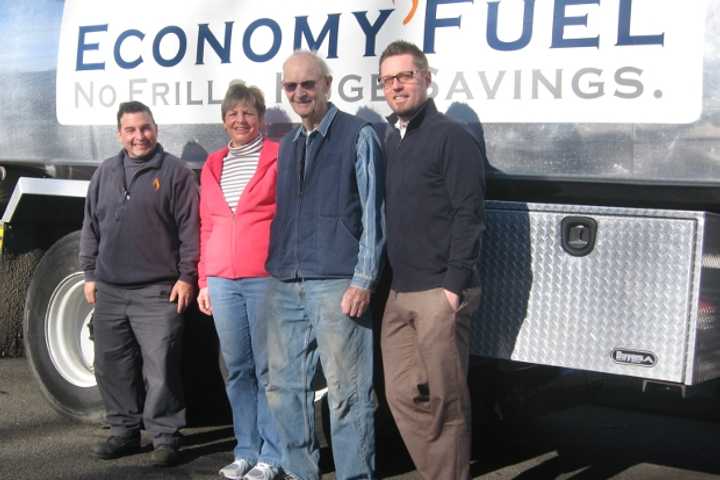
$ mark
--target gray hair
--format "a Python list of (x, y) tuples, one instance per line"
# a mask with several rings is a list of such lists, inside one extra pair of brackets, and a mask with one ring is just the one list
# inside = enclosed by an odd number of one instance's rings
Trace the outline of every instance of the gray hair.
[(322, 76), (326, 77), (330, 77), (331, 75), (330, 69), (324, 59), (318, 55), (317, 51), (303, 50), (295, 50), (285, 61), (283, 64), (283, 69), (289, 60), (301, 56), (308, 57), (315, 61), (319, 68)]

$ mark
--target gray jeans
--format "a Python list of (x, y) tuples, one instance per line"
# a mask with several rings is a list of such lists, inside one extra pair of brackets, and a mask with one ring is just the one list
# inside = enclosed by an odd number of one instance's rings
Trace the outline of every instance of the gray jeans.
[(155, 284), (140, 288), (125, 288), (97, 282), (96, 303), (93, 324), (95, 339), (95, 373), (106, 410), (106, 418), (111, 427), (111, 435), (128, 435), (139, 431), (143, 427), (154, 435), (153, 445), (177, 445), (179, 429), (185, 426), (185, 411), (182, 380), (180, 371), (183, 324), (182, 316), (176, 313), (176, 304), (168, 302), (172, 284)]

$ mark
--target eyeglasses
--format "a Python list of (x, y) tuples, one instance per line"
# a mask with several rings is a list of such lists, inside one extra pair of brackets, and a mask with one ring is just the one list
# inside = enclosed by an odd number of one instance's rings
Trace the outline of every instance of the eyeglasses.
[(307, 80), (300, 82), (283, 82), (282, 84), (285, 91), (289, 93), (294, 92), (297, 88), (299, 84), (304, 90), (308, 90), (310, 91), (315, 89), (317, 82), (316, 80)]
[(394, 84), (394, 80), (398, 80), (399, 83), (404, 84), (410, 83), (416, 76), (417, 74), (422, 73), (422, 71), (412, 70), (407, 71), (402, 71), (394, 75), (390, 75), (379, 77), (377, 82), (385, 88), (389, 88)]

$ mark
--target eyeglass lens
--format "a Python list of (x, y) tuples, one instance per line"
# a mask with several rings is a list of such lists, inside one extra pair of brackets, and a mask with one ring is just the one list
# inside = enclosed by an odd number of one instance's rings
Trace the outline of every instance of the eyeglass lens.
[(296, 90), (299, 84), (304, 90), (312, 90), (315, 88), (317, 81), (313, 80), (308, 80), (300, 82), (283, 82), (283, 88), (288, 92), (292, 92)]

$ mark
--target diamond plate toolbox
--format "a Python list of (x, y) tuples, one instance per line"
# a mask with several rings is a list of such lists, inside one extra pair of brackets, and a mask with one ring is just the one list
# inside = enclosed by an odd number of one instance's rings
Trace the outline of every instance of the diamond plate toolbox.
[(483, 298), (473, 323), (472, 353), (480, 356), (638, 377), (691, 385), (720, 376), (720, 326), (717, 309), (720, 304), (720, 217), (706, 212), (697, 212), (489, 201), (481, 265)]

